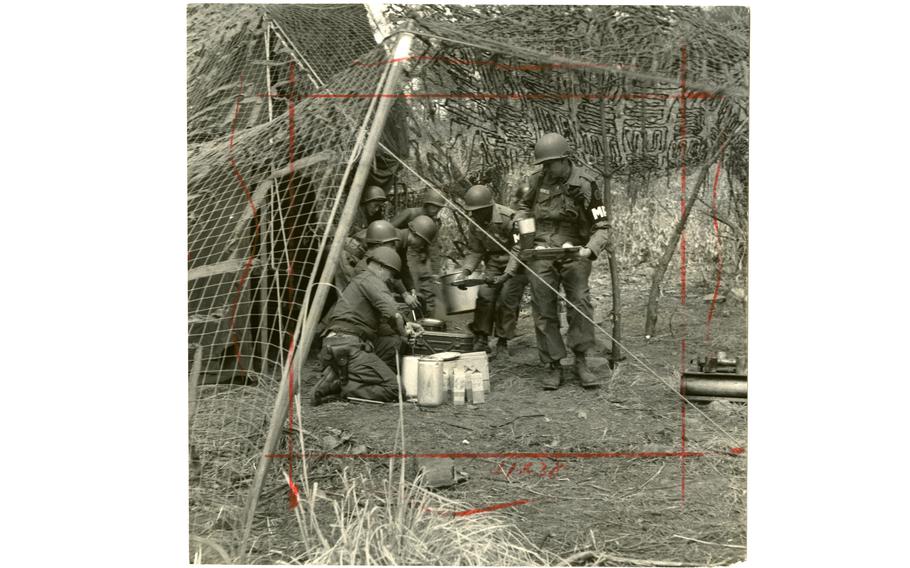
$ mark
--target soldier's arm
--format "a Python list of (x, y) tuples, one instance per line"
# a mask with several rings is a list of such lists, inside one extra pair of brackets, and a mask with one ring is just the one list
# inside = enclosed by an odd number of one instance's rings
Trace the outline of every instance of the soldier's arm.
[(466, 256), (464, 261), (460, 269), (464, 273), (470, 274), (474, 272), (482, 259), (484, 255), (483, 243), (477, 235), (477, 231), (473, 227), (470, 231), (470, 235), (468, 245), (469, 252)]
[(404, 335), (404, 320), (399, 311), (398, 306), (389, 290), (384, 286), (363, 286), (364, 292), (371, 303), (379, 312), (382, 318), (388, 321), (391, 326), (397, 330), (400, 335)]
[(391, 219), (390, 223), (397, 228), (405, 228), (410, 220), (410, 210), (411, 209), (407, 208), (400, 211)]
[(535, 177), (531, 176), (526, 182), (529, 188), (518, 202), (516, 207), (516, 211), (514, 219), (516, 221), (524, 219), (532, 216), (533, 207), (537, 196), (536, 181)]
[(601, 189), (593, 182), (591, 182), (591, 198), (588, 209), (584, 213), (589, 216), (592, 225), (591, 235), (585, 247), (591, 250), (592, 258), (597, 258), (610, 243), (610, 236), (611, 228), (607, 218), (606, 209), (603, 202)]

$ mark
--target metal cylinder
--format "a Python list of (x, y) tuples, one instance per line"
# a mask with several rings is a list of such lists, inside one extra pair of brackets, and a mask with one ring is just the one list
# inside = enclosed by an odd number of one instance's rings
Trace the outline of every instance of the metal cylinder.
[(443, 371), (443, 361), (429, 358), (420, 358), (418, 365), (418, 404), (422, 406), (440, 406), (445, 400), (445, 381)]
[(416, 399), (418, 395), (418, 372), (419, 356), (404, 356), (402, 359), (401, 372), (404, 391), (406, 399), (411, 400)]
[(701, 396), (713, 396), (743, 398), (747, 398), (747, 381), (743, 379), (718, 379), (696, 378), (687, 378), (684, 382), (684, 395)]
[(533, 248), (536, 232), (536, 224), (534, 218), (526, 218), (518, 221), (519, 241), (520, 248), (523, 250)]

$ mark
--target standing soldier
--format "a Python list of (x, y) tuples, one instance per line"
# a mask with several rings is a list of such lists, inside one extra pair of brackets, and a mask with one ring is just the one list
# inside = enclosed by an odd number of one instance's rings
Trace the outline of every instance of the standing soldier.
[(514, 321), (510, 331), (504, 328), (514, 310), (514, 306), (504, 304), (501, 300), (511, 286), (510, 279), (514, 266), (509, 266), (510, 256), (508, 252), (514, 247), (514, 210), (494, 202), (492, 189), (484, 185), (475, 185), (464, 194), (465, 208), (482, 231), (475, 225), (470, 226), (468, 244), (469, 252), (461, 269), (463, 278), (467, 278), (483, 261), (485, 282), (479, 289), (472, 328), (475, 337), (474, 350), (490, 351), (489, 337), (494, 331), (497, 338), (496, 354), (507, 353), (507, 343), (509, 338), (514, 336)]
[[(442, 256), (437, 245), (433, 244), (425, 250), (409, 249), (408, 264), (415, 278), (415, 283), (427, 310), (431, 315), (435, 308), (435, 285), (442, 268)], [(431, 218), (438, 226), (438, 213), (446, 206), (446, 201), (438, 191), (432, 188), (427, 188), (422, 197), (422, 206), (403, 209), (391, 219), (391, 224), (400, 229), (407, 226), (420, 216), (425, 216)]]
[[(397, 373), (391, 369), (396, 366), (397, 350), (403, 339), (419, 335), (423, 330), (418, 324), (404, 321), (398, 310), (398, 306), (386, 284), (402, 268), (398, 253), (391, 247), (381, 246), (368, 251), (366, 269), (355, 275), (341, 296), (328, 323), (322, 349), (319, 356), (324, 365), (321, 378), (313, 389), (312, 402), (314, 406), (342, 397), (353, 397), (386, 402), (398, 400)], [(396, 333), (388, 334), (379, 333), (383, 326), (389, 326)]]
[(574, 307), (567, 307), (568, 330), (567, 341), (575, 356), (575, 369), (583, 387), (599, 387), (599, 378), (587, 367), (586, 354), (595, 344), (592, 307), (588, 282), (593, 261), (608, 244), (609, 230), (601, 195), (592, 171), (571, 162), (568, 141), (557, 133), (547, 133), (539, 139), (534, 148), (535, 165), (542, 165), (542, 169), (530, 176), (528, 192), (520, 202), (517, 218), (534, 218), (536, 231), (534, 244), (539, 247), (581, 246), (578, 258), (563, 260), (532, 260), (527, 264), (536, 275), (529, 275), (539, 357), (554, 370), (544, 381), (544, 390), (556, 390), (564, 380), (566, 372), (559, 361), (567, 355), (560, 331), (559, 306), (556, 290), (562, 286), (566, 298)]

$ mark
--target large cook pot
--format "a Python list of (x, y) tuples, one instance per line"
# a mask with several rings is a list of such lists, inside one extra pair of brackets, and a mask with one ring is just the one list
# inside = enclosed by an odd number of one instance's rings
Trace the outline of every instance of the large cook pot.
[(478, 292), (478, 287), (469, 287), (463, 290), (450, 284), (460, 278), (462, 272), (454, 272), (446, 275), (442, 277), (443, 293), (446, 304), (447, 314), (452, 315), (473, 312), (475, 309)]

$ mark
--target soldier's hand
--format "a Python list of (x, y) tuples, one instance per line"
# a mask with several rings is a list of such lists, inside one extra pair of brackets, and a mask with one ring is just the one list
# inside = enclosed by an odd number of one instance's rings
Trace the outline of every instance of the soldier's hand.
[(416, 293), (403, 292), (403, 297), (404, 301), (410, 308), (415, 309), (420, 307), (420, 303)]
[(578, 252), (579, 257), (582, 258), (590, 258), (592, 255), (592, 251), (590, 248), (582, 246)]
[(415, 322), (406, 322), (406, 330), (407, 336), (411, 339), (417, 338), (422, 335), (424, 331), (423, 327), (419, 324)]

